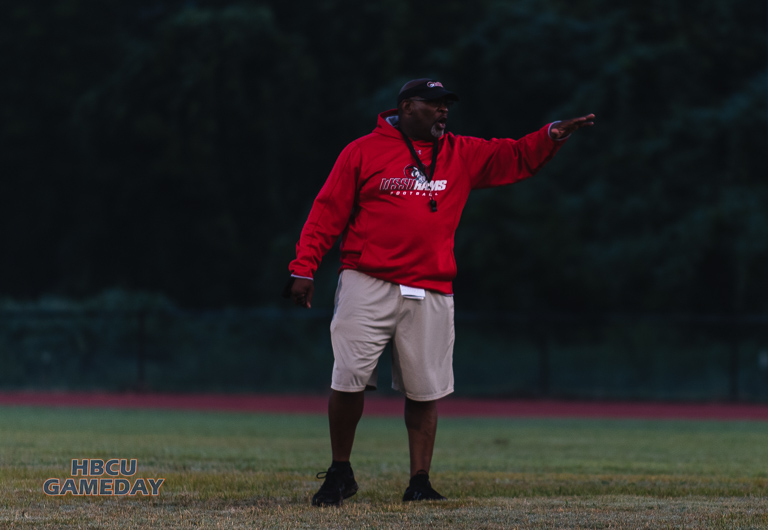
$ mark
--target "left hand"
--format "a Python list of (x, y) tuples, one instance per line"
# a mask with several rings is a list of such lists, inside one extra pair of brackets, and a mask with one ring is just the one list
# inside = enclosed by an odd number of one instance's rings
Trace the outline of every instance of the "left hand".
[(556, 140), (561, 139), (569, 135), (575, 131), (581, 128), (594, 125), (595, 114), (590, 114), (585, 116), (561, 121), (554, 123), (550, 129), (550, 137)]

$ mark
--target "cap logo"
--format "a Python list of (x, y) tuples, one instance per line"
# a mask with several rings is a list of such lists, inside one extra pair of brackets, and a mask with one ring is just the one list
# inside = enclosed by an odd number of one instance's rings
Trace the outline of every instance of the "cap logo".
[(427, 86), (430, 88), (438, 87), (443, 88), (443, 86), (441, 82), (438, 82), (432, 81), (427, 83)]

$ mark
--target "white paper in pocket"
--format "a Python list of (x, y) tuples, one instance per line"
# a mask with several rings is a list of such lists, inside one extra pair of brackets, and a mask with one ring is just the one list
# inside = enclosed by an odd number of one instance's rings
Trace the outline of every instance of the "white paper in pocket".
[(422, 300), (424, 299), (426, 294), (424, 289), (420, 288), (408, 287), (409, 286), (400, 285), (401, 295), (405, 298), (415, 299)]

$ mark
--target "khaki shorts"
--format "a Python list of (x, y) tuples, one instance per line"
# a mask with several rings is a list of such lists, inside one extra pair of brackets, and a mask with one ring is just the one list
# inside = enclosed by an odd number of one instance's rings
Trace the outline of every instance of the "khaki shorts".
[(424, 300), (404, 298), (401, 294), (399, 285), (374, 278), (354, 270), (346, 269), (341, 273), (336, 294), (334, 315), (331, 325), (331, 335), (335, 361), (333, 371), (331, 389), (344, 392), (357, 392), (377, 386), (377, 366), (379, 358), (387, 344), (392, 340), (392, 387), (414, 401), (431, 401), (453, 393), (454, 383), (452, 362), (454, 341), (454, 297), (427, 291)]

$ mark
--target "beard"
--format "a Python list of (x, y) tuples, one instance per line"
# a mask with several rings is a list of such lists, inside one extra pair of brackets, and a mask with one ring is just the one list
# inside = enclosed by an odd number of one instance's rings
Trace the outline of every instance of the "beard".
[(441, 138), (445, 131), (445, 129), (438, 126), (438, 124), (434, 124), (431, 129), (430, 132), (432, 136), (436, 139), (437, 139)]

